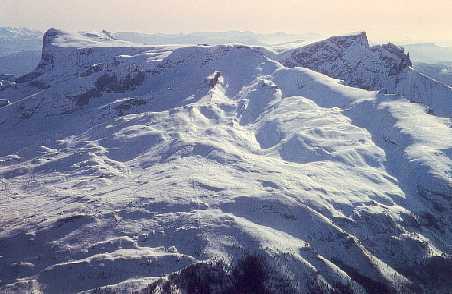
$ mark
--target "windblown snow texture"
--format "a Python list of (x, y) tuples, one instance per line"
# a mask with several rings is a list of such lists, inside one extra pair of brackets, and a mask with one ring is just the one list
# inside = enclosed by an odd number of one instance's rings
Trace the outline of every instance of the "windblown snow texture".
[(452, 155), (452, 89), (413, 70), (408, 55), (392, 44), (370, 47), (365, 34), (337, 37), (281, 53), (262, 48), (238, 45), (200, 46), (137, 46), (128, 42), (116, 40), (106, 32), (74, 34), (52, 29), (45, 34), (42, 60), (34, 71), (17, 79), (13, 87), (2, 87), (0, 98), (9, 101), (0, 110), (0, 208), (0, 292), (71, 293), (86, 292), (139, 290), (190, 265), (220, 258), (232, 262), (247, 254), (263, 254), (278, 262), (299, 293), (306, 293), (315, 281), (324, 292), (348, 290), (354, 293), (411, 292), (447, 293), (450, 288), (452, 229), (451, 209), (452, 201), (451, 161)]

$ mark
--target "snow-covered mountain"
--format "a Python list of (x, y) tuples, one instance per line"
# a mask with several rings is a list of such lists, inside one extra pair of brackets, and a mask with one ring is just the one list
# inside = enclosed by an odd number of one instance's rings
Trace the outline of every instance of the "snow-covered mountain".
[[(182, 34), (152, 34), (133, 32), (127, 32), (109, 33), (113, 38), (127, 41), (139, 44), (153, 45), (172, 44), (182, 44), (186, 45), (207, 44), (217, 45), (220, 44), (239, 43), (252, 46), (273, 46), (277, 48), (295, 47), (312, 40), (320, 39), (322, 35), (313, 33), (301, 34), (273, 33), (262, 34), (251, 32), (230, 31), (232, 32), (201, 32)], [(42, 40), (43, 33), (35, 30), (24, 28), (0, 27), (0, 74), (12, 74), (19, 76), (29, 72), (33, 70), (39, 62), (41, 58)]]
[(452, 92), (450, 87), (442, 83), (435, 81), (421, 73), (412, 69), (412, 63), (408, 54), (405, 54), (403, 49), (391, 43), (382, 45), (370, 46), (365, 32), (348, 36), (333, 37), (323, 41), (313, 43), (303, 47), (289, 50), (282, 55), (281, 62), (288, 67), (300, 66), (312, 69), (332, 77), (343, 80), (346, 85), (400, 95), (413, 102), (418, 102), (427, 106), (431, 112), (441, 116), (452, 117)]
[(266, 287), (277, 293), (445, 293), (451, 289), (452, 254), (452, 168), (451, 88), (413, 70), (408, 56), (392, 44), (370, 47), (364, 34), (336, 37), (281, 53), (264, 48), (239, 45), (197, 46), (139, 46), (113, 38), (107, 32), (75, 34), (52, 29), (45, 34), (42, 60), (37, 68), (0, 92), (0, 98), (11, 102), (0, 110), (0, 175), (2, 179), (0, 206), (0, 291), (47, 293), (115, 293), (135, 290), (144, 293), (165, 293), (168, 289), (190, 291), (190, 280), (199, 274), (222, 294), (220, 286), (229, 283), (209, 261), (219, 259), (234, 263), (243, 256), (257, 254), (269, 264), (262, 275)]
[(289, 45), (292, 43), (301, 43), (321, 38), (321, 34), (311, 33), (301, 34), (273, 33), (260, 33), (236, 31), (230, 31), (228, 32), (201, 32), (182, 34), (184, 33), (176, 34), (154, 34), (134, 32), (122, 32), (114, 33), (114, 37), (120, 39), (140, 44), (154, 45), (171, 44), (181, 44), (190, 45), (203, 44), (218, 45), (236, 43), (252, 46), (268, 46)]

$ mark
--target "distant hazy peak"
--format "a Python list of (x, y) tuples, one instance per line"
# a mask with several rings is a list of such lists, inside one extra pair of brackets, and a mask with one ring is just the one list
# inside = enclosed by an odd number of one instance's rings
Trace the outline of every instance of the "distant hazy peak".
[(41, 37), (43, 33), (39, 31), (21, 27), (20, 28), (14, 27), (0, 27), (0, 38), (6, 38), (4, 37), (15, 38), (39, 38)]
[(452, 48), (450, 47), (439, 46), (438, 44), (432, 43), (417, 43), (413, 44), (408, 44), (403, 46), (409, 51), (413, 58), (414, 62), (435, 63), (452, 62)]
[(129, 42), (115, 39), (111, 33), (105, 30), (98, 32), (68, 32), (53, 28), (50, 28), (44, 35), (43, 47), (49, 46), (60, 47), (76, 47), (80, 48), (89, 47), (130, 47), (135, 45)]
[(223, 32), (203, 32), (181, 33), (174, 34), (156, 33), (124, 32), (113, 33), (116, 38), (133, 42), (152, 45), (184, 44), (195, 45), (201, 43), (207, 43), (213, 45), (237, 43), (252, 46), (271, 46), (281, 44), (304, 41), (305, 42), (320, 38), (321, 36), (315, 33), (297, 34), (290, 34), (282, 32), (268, 33), (260, 33), (245, 31), (227, 31)]

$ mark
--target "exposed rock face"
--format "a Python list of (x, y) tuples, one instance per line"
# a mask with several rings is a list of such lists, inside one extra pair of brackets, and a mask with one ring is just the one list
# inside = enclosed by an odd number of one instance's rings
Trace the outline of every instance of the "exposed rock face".
[[(18, 79), (20, 83), (28, 82), (39, 77), (44, 74), (48, 75), (47, 79), (63, 74), (78, 74), (82, 75), (94, 66), (101, 69), (104, 62), (109, 62), (110, 66), (114, 66), (115, 61), (111, 56), (116, 56), (126, 53), (141, 52), (143, 48), (130, 48), (131, 44), (126, 42), (116, 41), (106, 33), (95, 33), (71, 34), (55, 29), (50, 29), (44, 34), (42, 56), (41, 61), (35, 71)], [(93, 50), (93, 47), (103, 45)]]
[(283, 54), (282, 60), (285, 65), (290, 67), (299, 66), (310, 68), (328, 75), (332, 77), (344, 80), (348, 85), (371, 90), (378, 90), (387, 87), (387, 82), (393, 80), (398, 75), (411, 66), (411, 61), (402, 48), (400, 48), (391, 43), (378, 46), (370, 47), (365, 33), (361, 33), (354, 35), (332, 37), (326, 40), (311, 44), (304, 47), (295, 49)]
[(16, 86), (16, 82), (12, 80), (8, 79), (9, 80), (4, 80), (0, 79), (0, 91), (10, 88), (14, 88)]
[(370, 47), (365, 33), (360, 33), (355, 35), (334, 37), (299, 48), (288, 51), (281, 55), (281, 62), (288, 67), (299, 66), (309, 68), (345, 82), (349, 86), (401, 95), (413, 101), (422, 103), (438, 115), (447, 116), (452, 116), (452, 110), (450, 101), (452, 101), (452, 92), (449, 87), (426, 77), (412, 69), (412, 64), (408, 54), (401, 48), (391, 43)]

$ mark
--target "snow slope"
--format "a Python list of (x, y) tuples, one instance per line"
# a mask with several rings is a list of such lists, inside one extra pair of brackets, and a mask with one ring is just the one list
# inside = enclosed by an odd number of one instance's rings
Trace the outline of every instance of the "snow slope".
[(429, 107), (429, 110), (440, 116), (452, 117), (452, 92), (450, 87), (434, 80), (412, 69), (412, 64), (408, 54), (404, 54), (404, 49), (390, 43), (371, 47), (365, 33), (359, 33), (354, 35), (333, 37), (326, 40), (313, 43), (303, 47), (286, 51), (280, 58), (281, 62), (288, 67), (303, 66), (344, 81), (344, 83), (351, 86), (401, 95), (414, 102), (419, 102)]
[(452, 86), (452, 63), (436, 63), (432, 64), (426, 63), (415, 63), (414, 67), (418, 71), (423, 73), (447, 85)]
[[(452, 285), (446, 275), (452, 268), (450, 256), (452, 236), (451, 202), (452, 132), (449, 112), (452, 102), (447, 99), (450, 90), (409, 68), (409, 59), (391, 45), (369, 48), (363, 35), (346, 36), (325, 41), (328, 54), (321, 52), (324, 42), (280, 54), (261, 48), (238, 45), (200, 46), (138, 46), (113, 39), (106, 33), (73, 34), (50, 29), (44, 38), (43, 57), (35, 71), (19, 79), (15, 87), (0, 91), (0, 99), (8, 99), (12, 103), (0, 109), (0, 175), (2, 179), (0, 206), (3, 212), (0, 216), (0, 292), (70, 293), (140, 289), (191, 264), (219, 258), (232, 262), (244, 254), (258, 252), (282, 261), (298, 292), (304, 293), (310, 289), (309, 281), (315, 280), (324, 292), (347, 289), (353, 293), (400, 292), (447, 292)], [(400, 75), (433, 88), (433, 96), (408, 97), (351, 87), (334, 78), (344, 79), (345, 83), (368, 88), (402, 91)], [(403, 65), (394, 74), (390, 64), (394, 60)], [(359, 85), (355, 79), (357, 72), (365, 79)], [(369, 75), (369, 64), (380, 70)], [(351, 59), (362, 65), (349, 68)], [(428, 104), (434, 110), (429, 112), (422, 103)]]

